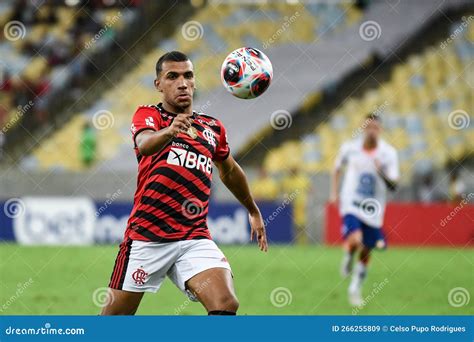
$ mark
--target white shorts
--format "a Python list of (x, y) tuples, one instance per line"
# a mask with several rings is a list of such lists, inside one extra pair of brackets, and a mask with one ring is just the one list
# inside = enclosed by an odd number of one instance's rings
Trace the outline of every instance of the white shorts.
[(199, 273), (212, 268), (223, 268), (231, 270), (229, 263), (223, 253), (212, 240), (207, 239), (189, 240), (165, 243), (150, 242), (134, 240), (129, 240), (121, 244), (109, 286), (110, 288), (134, 292), (157, 292), (167, 275), (176, 286), (192, 300), (197, 300), (191, 292), (187, 290), (185, 285), (186, 281)]

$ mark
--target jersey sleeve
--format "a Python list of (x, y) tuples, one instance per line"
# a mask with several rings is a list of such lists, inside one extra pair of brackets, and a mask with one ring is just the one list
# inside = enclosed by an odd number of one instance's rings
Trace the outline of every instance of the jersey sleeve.
[(397, 181), (399, 179), (400, 175), (399, 165), (398, 156), (396, 150), (392, 150), (390, 154), (390, 156), (387, 161), (387, 164), (385, 168), (386, 175), (389, 179), (393, 181)]
[(160, 129), (161, 125), (161, 118), (157, 115), (157, 111), (154, 108), (145, 106), (140, 106), (136, 111), (132, 119), (131, 129), (132, 137), (135, 147), (136, 145), (135, 141), (137, 134), (145, 130), (151, 130), (156, 131)]
[(215, 161), (224, 161), (228, 157), (230, 153), (230, 149), (228, 144), (227, 133), (225, 127), (220, 122), (220, 132), (214, 158)]
[(334, 166), (337, 169), (339, 169), (347, 163), (348, 151), (348, 147), (347, 143), (344, 143), (340, 148), (338, 154), (337, 154)]

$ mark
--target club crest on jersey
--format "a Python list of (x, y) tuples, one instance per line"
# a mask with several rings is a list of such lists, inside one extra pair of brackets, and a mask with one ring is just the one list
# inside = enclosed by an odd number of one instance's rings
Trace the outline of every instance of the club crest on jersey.
[(199, 154), (179, 148), (171, 147), (167, 159), (167, 163), (172, 165), (176, 165), (184, 167), (191, 169), (196, 169), (204, 172), (210, 174), (212, 173), (212, 166), (211, 159), (205, 156), (206, 155)]
[(215, 135), (214, 131), (208, 128), (206, 128), (203, 132), (204, 139), (205, 138), (208, 142), (209, 144), (215, 147), (216, 145), (215, 139)]

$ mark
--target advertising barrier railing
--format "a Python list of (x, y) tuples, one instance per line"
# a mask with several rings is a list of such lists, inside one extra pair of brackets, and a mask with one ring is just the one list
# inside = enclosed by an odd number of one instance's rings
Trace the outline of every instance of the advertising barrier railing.
[[(14, 241), (26, 245), (83, 245), (119, 243), (122, 239), (132, 207), (132, 203), (117, 201), (112, 199), (102, 202), (83, 197), (25, 197), (23, 198), (13, 198), (0, 203), (3, 209), (0, 213), (0, 241)], [(211, 202), (208, 217), (208, 226), (215, 242), (225, 244), (245, 244), (250, 242), (250, 230), (247, 211), (237, 203), (231, 203)], [(259, 204), (263, 218), (267, 226), (268, 239), (272, 243), (289, 243), (293, 242), (292, 211), (291, 205), (281, 206), (282, 203), (264, 202)]]

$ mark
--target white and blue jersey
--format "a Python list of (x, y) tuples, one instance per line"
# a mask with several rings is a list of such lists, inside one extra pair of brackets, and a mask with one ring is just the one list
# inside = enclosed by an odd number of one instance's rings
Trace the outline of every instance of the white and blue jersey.
[(357, 139), (346, 142), (342, 145), (338, 154), (335, 167), (338, 169), (345, 165), (346, 169), (340, 195), (340, 212), (341, 216), (352, 215), (368, 226), (374, 228), (382, 228), (386, 203), (387, 187), (384, 181), (377, 171), (375, 164), (375, 159), (379, 162), (384, 173), (391, 180), (396, 182), (399, 177), (399, 165), (396, 149), (383, 140), (379, 139), (377, 146), (374, 150), (368, 151), (363, 148), (363, 139)]

